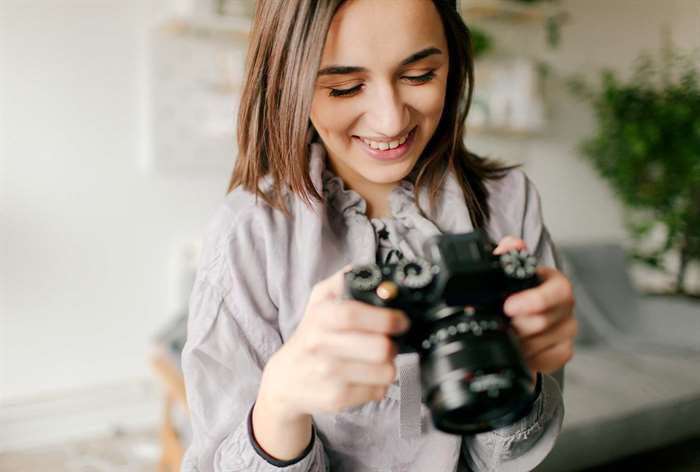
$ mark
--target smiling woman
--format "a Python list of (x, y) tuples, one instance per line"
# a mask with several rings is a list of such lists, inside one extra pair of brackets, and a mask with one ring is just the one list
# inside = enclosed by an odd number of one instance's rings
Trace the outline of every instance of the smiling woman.
[[(251, 40), (245, 85), (240, 105), (238, 134), (239, 154), (228, 190), (241, 186), (255, 193), (276, 208), (287, 210), (282, 194), (284, 184), (306, 202), (322, 198), (315, 190), (309, 178), (308, 143), (317, 133), (328, 151), (330, 167), (342, 177), (348, 188), (357, 191), (366, 198), (370, 216), (387, 215), (386, 198), (392, 185), (408, 175), (417, 190), (427, 187), (431, 209), (448, 169), (455, 174), (463, 192), (470, 216), (477, 226), (482, 226), (489, 216), (484, 179), (501, 177), (510, 168), (471, 154), (463, 144), (464, 125), (473, 94), (473, 63), (470, 34), (455, 7), (455, 2), (449, 0), (368, 2), (330, 0), (321, 2), (259, 2)], [(259, 178), (271, 175), (270, 188), (265, 193), (258, 188)]]
[[(556, 252), (542, 219), (538, 194), (523, 172), (477, 157), (466, 149), (462, 137), (474, 83), (469, 31), (456, 10), (454, 0), (258, 0), (238, 123), (239, 153), (226, 199), (209, 227), (190, 304), (187, 341), (182, 359), (194, 437), (183, 462), (183, 472), (268, 471), (318, 472), (531, 470), (550, 452), (564, 419), (560, 370), (571, 356), (571, 342), (576, 330), (569, 282), (556, 268)], [(435, 429), (422, 399), (417, 353), (398, 353), (394, 338), (412, 323), (402, 311), (344, 299), (343, 278), (348, 265), (421, 258), (428, 238), (444, 233), (463, 233), (482, 228), (498, 245), (494, 253), (529, 248), (541, 263), (542, 285), (510, 297), (504, 306), (534, 381), (520, 421), (479, 434), (449, 435)], [(471, 372), (459, 371), (468, 380)]]
[[(407, 2), (404, 8), (397, 9), (393, 2), (348, 2), (339, 7), (329, 28), (311, 109), (311, 121), (327, 149), (331, 169), (350, 187), (366, 197), (370, 218), (390, 215), (387, 197), (394, 184), (409, 174), (435, 131), (442, 116), (449, 71), (448, 47), (440, 15), (431, 2)], [(388, 18), (396, 34), (387, 37), (384, 29)]]

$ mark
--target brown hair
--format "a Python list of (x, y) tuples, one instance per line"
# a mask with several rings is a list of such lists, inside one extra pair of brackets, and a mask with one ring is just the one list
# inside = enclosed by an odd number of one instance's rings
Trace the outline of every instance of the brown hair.
[[(250, 38), (245, 77), (238, 118), (238, 135), (239, 156), (235, 164), (228, 192), (240, 186), (262, 198), (270, 205), (288, 213), (283, 194), (284, 184), (309, 205), (313, 200), (324, 201), (324, 197), (316, 191), (309, 175), (308, 150), (308, 133), (313, 130), (309, 117), (313, 94), (326, 36), (333, 16), (343, 0), (258, 0), (255, 21)], [(465, 122), (471, 102), (474, 84), (471, 34), (456, 9), (454, 0), (433, 0), (442, 20), (448, 44), (450, 66), (447, 81), (446, 97), (463, 97), (459, 100), (446, 100), (441, 120), (411, 174), (414, 179), (417, 203), (419, 189), (427, 185), (431, 209), (448, 171), (453, 172), (462, 188), (471, 219), (476, 228), (483, 227), (490, 217), (486, 201), (489, 195), (483, 180), (502, 177), (511, 167), (479, 157), (466, 149), (463, 140)], [(259, 178), (270, 175), (273, 183), (268, 192), (259, 187)]]

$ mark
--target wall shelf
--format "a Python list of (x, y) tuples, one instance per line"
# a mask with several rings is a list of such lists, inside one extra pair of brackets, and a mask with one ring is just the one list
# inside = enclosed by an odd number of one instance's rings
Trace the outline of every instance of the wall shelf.
[(460, 11), (463, 17), (468, 21), (477, 20), (494, 20), (518, 22), (527, 22), (542, 23), (552, 16), (557, 13), (556, 6), (553, 2), (548, 2), (533, 4), (527, 4), (510, 0), (462, 0), (460, 4)]
[(172, 18), (162, 22), (157, 26), (157, 30), (163, 34), (193, 38), (230, 39), (238, 41), (247, 41), (252, 25), (252, 19), (246, 18), (234, 18), (202, 20), (195, 20), (183, 18)]

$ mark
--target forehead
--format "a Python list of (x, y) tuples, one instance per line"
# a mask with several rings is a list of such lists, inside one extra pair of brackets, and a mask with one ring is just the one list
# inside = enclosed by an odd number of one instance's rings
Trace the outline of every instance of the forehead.
[(432, 0), (346, 0), (337, 11), (330, 26), (323, 52), (322, 66), (331, 64), (369, 67), (387, 65), (393, 66), (412, 53), (430, 46), (439, 47), (446, 56), (447, 48), (442, 22)]

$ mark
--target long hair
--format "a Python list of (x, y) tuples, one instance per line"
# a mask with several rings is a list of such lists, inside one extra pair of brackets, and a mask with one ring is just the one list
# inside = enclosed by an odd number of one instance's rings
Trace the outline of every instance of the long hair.
[[(229, 185), (229, 192), (240, 186), (260, 197), (270, 205), (289, 214), (282, 190), (286, 187), (308, 204), (325, 199), (316, 190), (309, 175), (308, 134), (312, 129), (310, 111), (324, 44), (333, 16), (344, 0), (258, 0), (255, 19), (250, 38), (245, 77), (238, 117), (238, 139), (239, 153)], [(500, 178), (511, 168), (496, 161), (484, 159), (468, 151), (463, 141), (465, 123), (471, 103), (474, 85), (474, 70), (471, 34), (456, 8), (456, 0), (432, 0), (442, 20), (449, 51), (449, 70), (445, 96), (461, 98), (446, 101), (439, 124), (411, 173), (414, 182), (417, 202), (420, 189), (427, 186), (430, 205), (432, 209), (448, 171), (453, 172), (461, 186), (471, 219), (476, 228), (483, 227), (489, 218), (485, 180)], [(260, 188), (260, 178), (271, 177), (271, 187), (265, 191)]]

